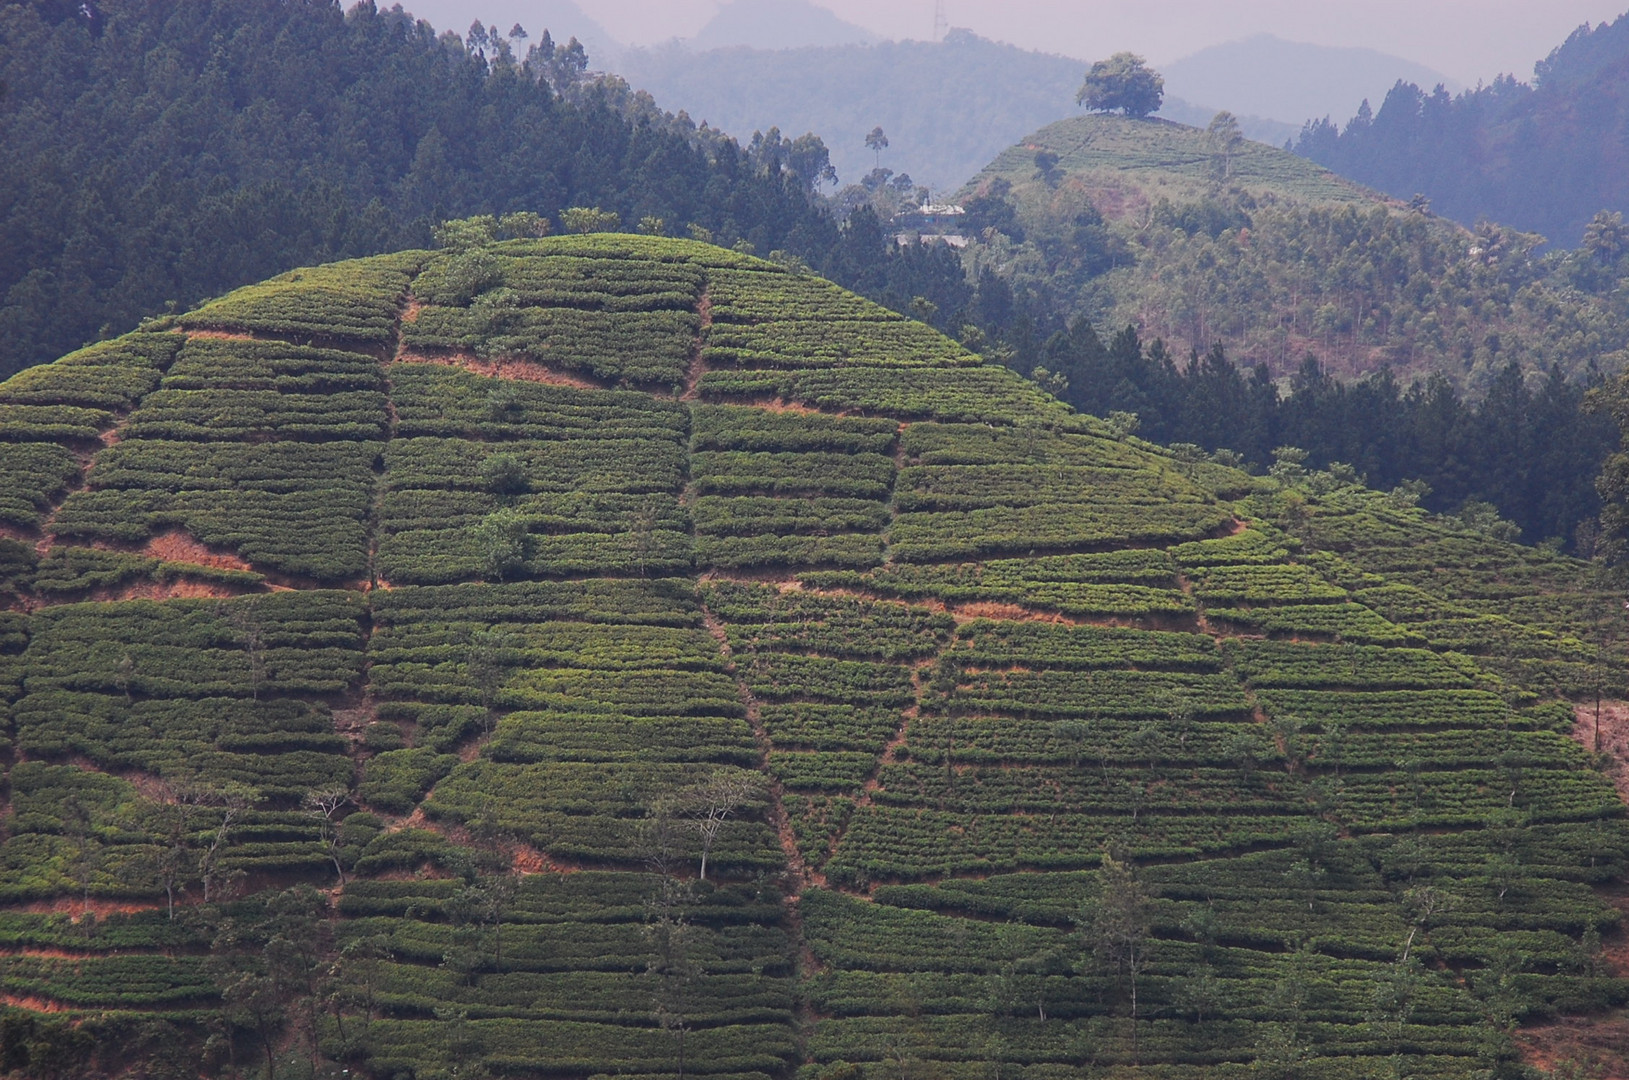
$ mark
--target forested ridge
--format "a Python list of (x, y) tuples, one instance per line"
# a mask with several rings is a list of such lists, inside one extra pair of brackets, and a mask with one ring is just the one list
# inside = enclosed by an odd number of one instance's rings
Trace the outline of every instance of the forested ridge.
[[(1486, 254), (1467, 259), (1462, 235), (1422, 216), (1361, 209), (1350, 190), (1289, 168), (1265, 147), (1231, 154), (1226, 185), (1209, 176), (1214, 151), (1195, 132), (1159, 203), (1098, 213), (1084, 167), (1146, 168), (1161, 161), (1132, 135), (1097, 136), (1098, 159), (1064, 160), (1044, 176), (1028, 150), (1018, 173), (1005, 164), (973, 203), (974, 275), (944, 248), (896, 248), (885, 220), (863, 207), (840, 228), (811, 194), (825, 148), (772, 134), (745, 147), (668, 114), (614, 82), (585, 82), (586, 57), (540, 41), (439, 37), (404, 13), (302, 0), (114, 2), (85, 6), (9, 2), (0, 9), (5, 45), (0, 236), (15, 257), (0, 268), (0, 371), (37, 363), (159, 311), (295, 265), (426, 242), (436, 220), (473, 212), (535, 211), (553, 217), (573, 206), (597, 207), (630, 226), (651, 218), (673, 233), (697, 226), (721, 241), (792, 254), (864, 294), (953, 333), (977, 326), (988, 351), (1026, 375), (1042, 366), (1070, 380), (1063, 396), (1087, 411), (1138, 411), (1148, 436), (1238, 451), (1261, 468), (1279, 444), (1305, 447), (1314, 465), (1348, 461), (1379, 485), (1423, 479), (1432, 509), (1455, 510), (1468, 498), (1492, 502), (1532, 540), (1575, 535), (1598, 510), (1591, 481), (1610, 441), (1600, 421), (1522, 420), (1545, 453), (1522, 456), (1519, 470), (1498, 465), (1496, 424), (1454, 419), (1447, 448), (1348, 423), (1338, 386), (1318, 408), (1269, 402), (1265, 387), (1206, 400), (1210, 386), (1146, 364), (1112, 376), (1065, 358), (1071, 313), (1094, 317), (1107, 335), (1132, 320), (1180, 357), (1187, 342), (1219, 342), (1248, 369), (1268, 358), (1275, 376), (1299, 370), (1307, 352), (1347, 378), (1377, 357), (1399, 368), (1399, 386), (1436, 361), (1479, 399), (1505, 364), (1562, 365), (1576, 386), (1544, 391), (1548, 417), (1591, 379), (1589, 358), (1614, 366), (1610, 313), (1533, 287), (1526, 237), (1488, 228), (1477, 237)], [(1577, 293), (1610, 294), (1629, 246), (1608, 219), (1558, 273)], [(1394, 399), (1357, 387), (1349, 393), (1388, 430), (1415, 426), (1405, 392)], [(1278, 205), (1272, 191), (1328, 204)]]
[(1161, 342), (1145, 343), (1131, 327), (1105, 340), (1083, 322), (1053, 336), (1039, 352), (1040, 377), (1079, 410), (1105, 417), (1119, 411), (1137, 416), (1136, 432), (1156, 442), (1234, 453), (1253, 471), (1266, 472), (1282, 446), (1307, 452), (1306, 465), (1323, 470), (1339, 462), (1381, 490), (1408, 483), (1421, 503), (1436, 512), (1457, 513), (1470, 504), (1491, 504), (1528, 544), (1550, 540), (1587, 556), (1595, 549), (1601, 501), (1595, 486), (1603, 462), (1618, 445), (1619, 433), (1610, 415), (1595, 410), (1589, 392), (1607, 384), (1598, 370), (1581, 380), (1569, 380), (1555, 367), (1541, 378), (1528, 379), (1515, 364), (1501, 370), (1483, 397), (1470, 402), (1441, 374), (1403, 385), (1388, 369), (1353, 381), (1335, 379), (1310, 355), (1282, 388), (1264, 364), (1248, 369), (1232, 362), (1221, 344), (1178, 360)]
[(1328, 117), (1307, 123), (1295, 145), (1296, 152), (1353, 179), (1405, 199), (1423, 194), (1437, 212), (1469, 225), (1488, 219), (1541, 235), (1564, 248), (1579, 244), (1586, 226), (1597, 212), (1629, 210), (1623, 125), (1629, 116), (1629, 17), (1580, 28), (1536, 66), (1530, 82), (1508, 75), (1454, 96), (1443, 89), (1398, 82), (1375, 110), (1368, 102), (1341, 128)]

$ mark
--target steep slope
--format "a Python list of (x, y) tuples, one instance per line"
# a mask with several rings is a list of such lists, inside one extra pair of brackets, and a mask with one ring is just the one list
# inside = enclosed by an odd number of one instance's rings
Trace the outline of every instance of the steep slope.
[(1587, 293), (1567, 268), (1531, 255), (1539, 240), (1492, 224), (1470, 230), (1375, 194), (1289, 153), (1246, 141), (1221, 141), (1202, 130), (1155, 120), (1088, 115), (1051, 124), (1002, 153), (967, 186), (963, 199), (982, 194), (1016, 208), (1016, 223), (1004, 226), (989, 217), (990, 203), (974, 224), (995, 223), (971, 258), (1034, 295), (1034, 306), (1054, 316), (1091, 318), (1101, 328), (1135, 325), (1148, 337), (1162, 336), (1177, 355), (1221, 341), (1236, 359), (1287, 374), (1310, 352), (1337, 374), (1357, 374), (1388, 366), (1403, 375), (1440, 371), (1455, 382), (1479, 390), (1510, 361), (1538, 370), (1556, 364), (1573, 376), (1595, 363), (1612, 373), (1624, 366), (1629, 339), (1609, 289)]
[(1373, 493), (1314, 475), (1287, 487), (1121, 437), (932, 332), (813, 277), (701, 243), (605, 235), (401, 254), (289, 273), (0, 384), (8, 586), (0, 669), (12, 736), (0, 877), (7, 1061), (42, 1072), (68, 1059), (107, 1072), (135, 1058), (209, 1074), (324, 1058), (370, 1076), (553, 1075), (1182, 1077), (1262, 1075), (1473, 1077), (1513, 1060), (1512, 1023), (1622, 1003), (1613, 894), (1629, 857), (1623, 802), (1574, 741), (1568, 694), (1623, 693), (1621, 655), (1586, 643), (1621, 601), (1592, 588), (1585, 565), (1456, 534)]

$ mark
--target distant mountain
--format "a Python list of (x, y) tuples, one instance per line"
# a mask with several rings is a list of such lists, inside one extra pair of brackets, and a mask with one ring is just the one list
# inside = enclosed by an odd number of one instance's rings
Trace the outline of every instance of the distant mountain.
[(1242, 40), (1214, 46), (1162, 67), (1168, 94), (1194, 102), (1212, 103), (1237, 114), (1271, 119), (1298, 126), (1310, 118), (1350, 116), (1365, 98), (1377, 100), (1400, 79), (1427, 87), (1443, 84), (1451, 92), (1459, 88), (1451, 79), (1420, 64), (1365, 48), (1341, 48), (1286, 41), (1268, 34), (1260, 34)]
[[(1245, 137), (1272, 146), (1281, 147), (1297, 138), (1302, 125), (1246, 114), (1239, 114), (1236, 110), (1227, 109), (1234, 112)], [(1160, 118), (1195, 127), (1206, 127), (1225, 106), (1217, 107), (1195, 104), (1184, 99), (1167, 95), (1158, 114)]]
[(698, 50), (738, 47), (773, 50), (877, 43), (880, 39), (870, 31), (841, 19), (830, 11), (806, 0), (731, 0), (686, 44)]
[[(1078, 112), (1075, 96), (1087, 65), (1081, 60), (990, 41), (963, 29), (953, 29), (942, 42), (904, 41), (794, 48), (772, 45), (691, 51), (721, 33), (732, 11), (743, 9), (755, 17), (779, 8), (830, 15), (799, 0), (737, 0), (692, 41), (623, 53), (617, 69), (637, 88), (651, 92), (664, 109), (680, 110), (742, 139), (774, 125), (790, 136), (811, 131), (825, 139), (843, 183), (856, 182), (878, 163), (864, 136), (880, 124), (891, 142), (880, 163), (936, 190), (956, 188), (1021, 135)], [(1160, 116), (1202, 128), (1224, 107), (1238, 115), (1245, 137), (1280, 147), (1297, 136), (1308, 113), (1296, 113), (1293, 124), (1255, 111), (1246, 95), (1230, 96), (1225, 85), (1200, 84), (1210, 96), (1167, 94)], [(590, 52), (595, 68), (605, 66)]]
[(685, 110), (694, 118), (742, 138), (775, 125), (791, 136), (811, 130), (825, 139), (843, 183), (855, 182), (873, 168), (877, 158), (864, 144), (865, 134), (880, 124), (891, 142), (880, 163), (937, 190), (958, 187), (1000, 151), (1027, 132), (1077, 111), (1074, 99), (1085, 66), (1080, 61), (996, 43), (956, 29), (942, 43), (911, 41), (782, 50), (735, 48), (696, 54), (676, 47), (628, 52), (620, 70), (636, 88), (650, 91), (665, 110)]
[(1297, 143), (1297, 152), (1354, 179), (1405, 198), (1423, 192), (1437, 211), (1468, 224), (1486, 218), (1540, 233), (1560, 245), (1576, 245), (1597, 211), (1629, 211), (1629, 15), (1609, 24), (1581, 28), (1537, 66), (1531, 84), (1506, 75), (1488, 86), (1454, 96), (1399, 81), (1377, 111), (1359, 110), (1342, 132), (1328, 122), (1310, 125)]

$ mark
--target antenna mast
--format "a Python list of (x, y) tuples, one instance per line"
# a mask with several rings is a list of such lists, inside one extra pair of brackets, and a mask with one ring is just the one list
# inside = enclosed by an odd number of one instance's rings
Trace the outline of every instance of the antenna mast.
[(948, 30), (948, 19), (946, 13), (945, 0), (936, 0), (935, 8), (933, 41), (942, 41)]

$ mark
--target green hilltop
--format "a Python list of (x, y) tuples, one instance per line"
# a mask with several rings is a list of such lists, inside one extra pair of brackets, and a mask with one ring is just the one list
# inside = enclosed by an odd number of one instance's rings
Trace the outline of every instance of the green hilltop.
[[(1287, 151), (1162, 120), (1086, 114), (1049, 125), (1005, 151), (963, 188), (981, 244), (974, 247), (974, 267), (992, 269), (1046, 311), (1111, 331), (1132, 324), (1147, 338), (1161, 337), (1178, 356), (1223, 342), (1235, 359), (1286, 374), (1313, 354), (1333, 373), (1352, 377), (1388, 367), (1404, 377), (1440, 372), (1462, 387), (1480, 391), (1505, 364), (1581, 375), (1593, 366), (1615, 374), (1629, 357), (1622, 299), (1591, 285), (1584, 255), (1540, 255), (1543, 238), (1488, 223), (1470, 229), (1431, 214), (1428, 202), (1409, 203), (1372, 192)], [(1016, 213), (1004, 223), (1003, 202)]]
[(412, 1077), (1016, 1078), (1518, 1077), (1529, 1028), (1560, 1018), (1612, 1018), (1629, 988), (1613, 967), (1629, 848), (1623, 800), (1576, 733), (1575, 702), (1625, 695), (1620, 602), (1583, 563), (1463, 531), (1335, 475), (1283, 468), (1270, 480), (1122, 435), (930, 330), (811, 275), (700, 242), (597, 235), (469, 244), (294, 271), (0, 383), (0, 472), (5, 478), (0, 684), (9, 751), (0, 855), (0, 1034), (8, 1069), (86, 1074)]
[[(1149, 206), (1162, 198), (1174, 203), (1199, 202), (1216, 192), (1215, 149), (1204, 130), (1162, 119), (1132, 119), (1118, 116), (1088, 115), (1057, 121), (1002, 152), (971, 182), (976, 185), (986, 178), (1002, 177), (1030, 179), (1037, 171), (1034, 153), (1045, 150), (1059, 155), (1056, 168), (1112, 198), (1116, 192), (1127, 206)], [(1373, 193), (1301, 157), (1258, 142), (1240, 140), (1225, 167), (1228, 186), (1257, 198), (1282, 197), (1320, 206), (1370, 206), (1378, 199)]]

